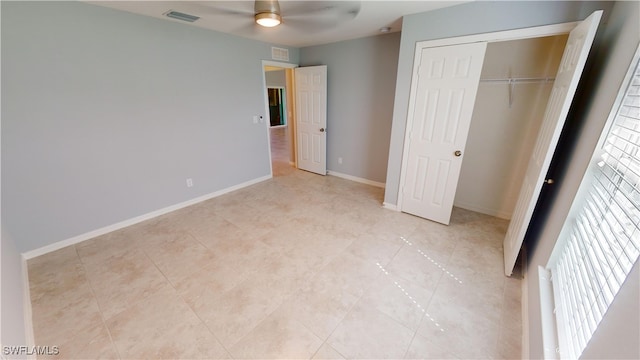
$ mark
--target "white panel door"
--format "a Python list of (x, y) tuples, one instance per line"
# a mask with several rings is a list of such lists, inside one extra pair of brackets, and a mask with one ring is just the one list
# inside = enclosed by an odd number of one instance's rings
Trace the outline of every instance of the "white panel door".
[(547, 106), (544, 117), (519, 195), (513, 215), (503, 243), (504, 252), (505, 272), (507, 276), (511, 275), (520, 249), (546, 176), (548, 169), (573, 98), (603, 11), (596, 11), (574, 29), (570, 33)]
[(449, 223), (478, 86), (486, 48), (486, 42), (419, 49), (420, 53), (416, 60), (418, 67), (413, 79), (414, 85), (411, 90), (409, 114), (405, 144), (408, 148), (404, 170), (401, 211), (422, 217), (445, 224)]
[(297, 144), (297, 158), (298, 168), (326, 176), (326, 126), (327, 66), (313, 66), (311, 67), (301, 67), (295, 69), (296, 114)]

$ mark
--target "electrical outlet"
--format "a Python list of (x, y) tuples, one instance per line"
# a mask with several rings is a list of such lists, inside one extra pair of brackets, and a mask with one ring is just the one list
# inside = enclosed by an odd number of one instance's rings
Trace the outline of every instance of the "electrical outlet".
[(189, 187), (193, 187), (193, 182), (192, 178), (187, 178), (186, 181), (186, 186)]
[(344, 158), (340, 157), (338, 159), (338, 164), (342, 164), (343, 163), (343, 159)]

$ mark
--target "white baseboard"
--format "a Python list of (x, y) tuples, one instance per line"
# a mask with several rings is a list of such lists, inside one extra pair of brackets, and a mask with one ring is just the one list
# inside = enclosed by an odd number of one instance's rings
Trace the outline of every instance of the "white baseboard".
[(79, 243), (86, 240), (136, 224), (185, 207), (220, 196), (225, 194), (272, 178), (271, 174), (211, 193), (183, 202), (173, 205), (145, 214), (101, 228), (63, 240), (54, 243), (43, 247), (26, 252), (22, 254), (27, 260), (44, 254), (58, 250), (65, 247)]
[[(23, 254), (21, 257), (22, 273), (23, 295), (23, 311), (24, 315), (25, 337), (25, 341), (27, 346), (31, 348), (35, 345), (35, 339), (33, 326), (32, 309), (31, 301), (30, 296), (30, 291), (28, 269), (27, 259)], [(35, 358), (35, 355), (33, 355), (28, 358)]]
[[(504, 219), (510, 220), (511, 214), (481, 207), (471, 205), (463, 203), (454, 203), (454, 206), (468, 210), (477, 212)], [(397, 204), (392, 204), (386, 202), (382, 203), (384, 208), (395, 211), (401, 211)]]
[(385, 202), (383, 202), (383, 208), (394, 211), (400, 212), (400, 210), (396, 204), (392, 204)]
[(454, 202), (454, 206), (457, 207), (468, 210), (488, 215), (496, 217), (507, 220), (511, 219), (512, 214), (504, 211), (494, 209), (490, 209), (485, 207), (475, 205), (462, 202)]
[(327, 175), (329, 175), (338, 177), (357, 182), (377, 187), (381, 188), (385, 188), (385, 183), (382, 183), (362, 178), (349, 175), (333, 171), (327, 171)]

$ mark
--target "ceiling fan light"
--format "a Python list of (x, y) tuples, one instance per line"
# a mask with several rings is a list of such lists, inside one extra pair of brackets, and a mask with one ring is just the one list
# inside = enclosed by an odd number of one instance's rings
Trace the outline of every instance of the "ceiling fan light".
[(256, 23), (262, 26), (267, 27), (274, 27), (280, 24), (281, 22), (281, 17), (279, 14), (275, 13), (267, 12), (262, 12), (264, 13), (259, 13), (255, 15), (255, 19)]

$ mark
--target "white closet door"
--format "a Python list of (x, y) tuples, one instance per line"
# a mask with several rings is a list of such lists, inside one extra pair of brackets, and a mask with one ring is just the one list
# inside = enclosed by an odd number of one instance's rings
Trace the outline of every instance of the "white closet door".
[(486, 42), (420, 49), (419, 68), (413, 79), (414, 86), (411, 92), (409, 113), (410, 113), (405, 144), (408, 148), (406, 165), (404, 167), (404, 182), (402, 190), (402, 211), (445, 224), (449, 223), (478, 86), (486, 48)]
[(504, 251), (505, 275), (511, 275), (542, 187), (563, 126), (571, 104), (603, 11), (596, 11), (576, 27), (570, 33), (547, 106), (545, 114), (527, 170), (510, 224), (503, 245)]

